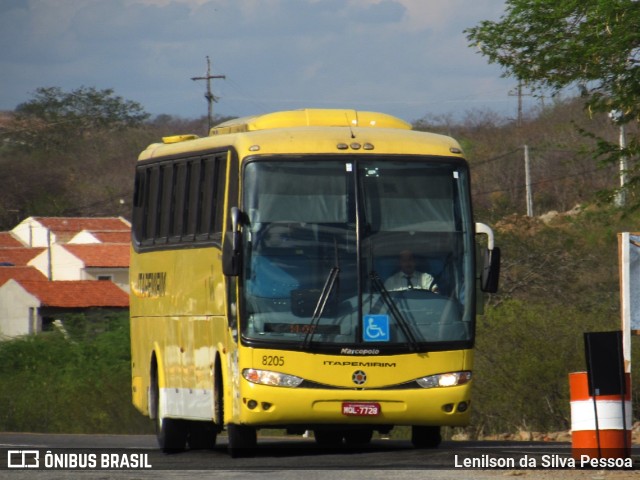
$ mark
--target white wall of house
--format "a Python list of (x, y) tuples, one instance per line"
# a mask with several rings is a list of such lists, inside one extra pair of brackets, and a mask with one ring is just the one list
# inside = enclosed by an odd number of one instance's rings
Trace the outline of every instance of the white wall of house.
[[(52, 277), (51, 280), (57, 281), (68, 280), (84, 280), (84, 263), (60, 245), (55, 244), (50, 247), (50, 256), (48, 250), (44, 251), (29, 262), (28, 265), (35, 267), (47, 277), (49, 277), (49, 271), (51, 271)], [(51, 262), (51, 270), (48, 263)]]
[(130, 292), (129, 283), (129, 273), (128, 268), (86, 268), (84, 271), (84, 276), (83, 280), (103, 280), (107, 277), (120, 288), (126, 292)]
[(85, 230), (83, 230), (72, 237), (67, 243), (72, 244), (94, 244), (101, 243), (93, 234)]
[(51, 238), (48, 240), (48, 229), (32, 217), (29, 217), (21, 222), (11, 230), (27, 247), (47, 247), (50, 241), (51, 243), (55, 243), (55, 235), (51, 233)]
[(76, 280), (101, 280), (101, 277), (110, 277), (111, 281), (123, 290), (129, 292), (129, 268), (106, 268), (86, 267), (83, 261), (72, 254), (61, 245), (55, 244), (51, 246), (51, 256), (47, 249), (27, 263), (42, 272), (48, 279), (49, 275), (49, 260), (51, 260), (51, 272), (53, 281)]
[(4, 338), (37, 333), (41, 331), (42, 327), (41, 320), (38, 315), (40, 305), (40, 301), (34, 296), (25, 290), (19, 283), (14, 280), (10, 280), (0, 287), (0, 339)]

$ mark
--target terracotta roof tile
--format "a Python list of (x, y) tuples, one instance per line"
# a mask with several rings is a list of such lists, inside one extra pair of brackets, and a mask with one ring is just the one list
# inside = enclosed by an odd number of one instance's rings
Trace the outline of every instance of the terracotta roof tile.
[(129, 306), (129, 295), (110, 281), (38, 281), (20, 280), (19, 284), (42, 302), (43, 306), (67, 308), (112, 307), (120, 307), (125, 308)]
[(129, 244), (131, 240), (131, 234), (129, 229), (125, 231), (90, 231), (90, 233), (97, 238), (100, 242), (105, 243), (124, 243)]
[(120, 217), (35, 217), (33, 218), (47, 228), (56, 231), (73, 232), (77, 233), (83, 230), (95, 230), (130, 231), (130, 226), (126, 220)]
[(35, 217), (33, 218), (56, 235), (58, 242), (64, 242), (83, 230), (96, 230), (125, 231), (130, 232), (130, 224), (122, 217)]
[(46, 281), (47, 279), (40, 271), (33, 267), (17, 266), (12, 266), (8, 267), (0, 267), (0, 286), (7, 282), (8, 280), (13, 279), (19, 281), (23, 280), (38, 281)]
[(9, 232), (0, 232), (0, 248), (12, 247), (16, 248), (17, 247), (24, 247), (24, 245)]
[(75, 256), (83, 261), (86, 267), (105, 267), (128, 268), (129, 264), (130, 250), (129, 244), (65, 244), (64, 248)]
[(44, 251), (45, 251), (45, 248), (33, 248), (21, 247), (19, 248), (0, 248), (0, 263), (8, 263), (17, 266), (26, 266), (28, 262)]

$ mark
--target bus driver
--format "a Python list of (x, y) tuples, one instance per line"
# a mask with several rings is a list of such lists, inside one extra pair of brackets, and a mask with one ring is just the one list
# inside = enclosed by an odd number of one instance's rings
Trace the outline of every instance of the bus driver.
[(435, 293), (439, 293), (438, 287), (433, 276), (427, 273), (416, 271), (416, 262), (411, 250), (404, 250), (400, 253), (399, 262), (400, 271), (391, 276), (385, 281), (384, 285), (387, 291), (401, 291), (415, 289), (426, 290)]

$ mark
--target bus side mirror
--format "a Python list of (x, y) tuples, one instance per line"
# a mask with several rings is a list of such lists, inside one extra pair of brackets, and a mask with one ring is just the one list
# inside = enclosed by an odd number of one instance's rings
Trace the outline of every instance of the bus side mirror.
[(483, 268), (481, 278), (481, 291), (488, 293), (496, 293), (498, 289), (500, 269), (500, 263), (501, 253), (499, 247), (494, 247), (492, 250), (486, 249), (484, 256)]
[(496, 293), (498, 289), (500, 270), (501, 253), (499, 248), (494, 246), (494, 237), (493, 232), (490, 227), (482, 223), (476, 223), (476, 233), (487, 235), (488, 248), (484, 252), (483, 264), (480, 279), (480, 288), (483, 292), (490, 293)]
[(239, 276), (242, 266), (242, 234), (240, 230), (241, 211), (236, 207), (232, 207), (230, 212), (232, 225), (232, 230), (226, 233), (223, 240), (222, 257), (222, 265), (224, 276)]

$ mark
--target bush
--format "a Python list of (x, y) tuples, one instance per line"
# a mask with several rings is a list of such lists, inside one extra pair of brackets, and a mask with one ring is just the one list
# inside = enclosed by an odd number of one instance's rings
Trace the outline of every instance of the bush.
[(69, 333), (68, 339), (60, 332), (45, 333), (0, 343), (0, 430), (57, 433), (146, 433), (150, 431), (150, 422), (136, 411), (131, 402), (129, 335), (128, 317), (126, 313), (116, 315), (110, 314), (102, 316), (94, 313), (91, 321), (84, 315), (63, 316), (63, 322)]
[[(583, 332), (619, 330), (621, 321), (605, 307), (587, 311), (568, 305), (561, 306), (511, 300), (504, 303), (498, 308), (489, 309), (485, 317), (479, 319), (475, 356), (473, 405), (474, 411), (472, 431), (473, 435), (515, 432), (519, 430), (548, 432), (570, 429), (570, 399), (568, 381), (568, 373), (586, 370)], [(636, 419), (639, 413), (638, 402), (640, 396), (637, 392), (633, 401)], [(638, 342), (632, 341), (635, 348), (633, 355), (637, 359), (640, 350)]]

